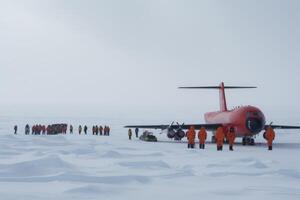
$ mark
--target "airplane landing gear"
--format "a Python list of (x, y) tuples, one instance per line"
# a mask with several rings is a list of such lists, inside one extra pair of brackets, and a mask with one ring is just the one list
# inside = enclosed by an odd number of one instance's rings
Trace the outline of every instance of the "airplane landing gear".
[(255, 140), (253, 138), (249, 137), (244, 137), (242, 140), (242, 142), (243, 146), (247, 145), (254, 146), (255, 144)]

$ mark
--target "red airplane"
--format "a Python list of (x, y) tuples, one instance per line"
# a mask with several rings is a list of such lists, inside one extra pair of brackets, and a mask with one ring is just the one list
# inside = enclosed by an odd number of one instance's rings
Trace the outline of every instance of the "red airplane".
[(255, 87), (227, 86), (225, 86), (223, 82), (218, 86), (196, 87), (178, 87), (181, 89), (219, 89), (220, 107), (220, 111), (205, 113), (204, 117), (206, 124), (178, 124), (178, 122), (175, 126), (173, 122), (171, 125), (135, 125), (125, 126), (125, 128), (133, 128), (156, 129), (167, 130), (167, 136), (172, 139), (173, 138), (176, 140), (180, 140), (185, 137), (185, 132), (182, 130), (186, 130), (193, 126), (197, 129), (204, 127), (208, 130), (213, 131), (212, 142), (215, 142), (215, 137), (214, 135), (217, 128), (221, 126), (226, 133), (229, 128), (234, 128), (236, 136), (242, 138), (242, 144), (255, 145), (254, 136), (258, 134), (268, 126), (270, 126), (274, 129), (300, 129), (300, 126), (293, 126), (275, 125), (271, 124), (266, 126), (266, 121), (265, 117), (263, 113), (259, 108), (252, 106), (245, 106), (237, 107), (229, 111), (227, 108), (225, 93), (225, 89), (242, 89), (257, 88)]

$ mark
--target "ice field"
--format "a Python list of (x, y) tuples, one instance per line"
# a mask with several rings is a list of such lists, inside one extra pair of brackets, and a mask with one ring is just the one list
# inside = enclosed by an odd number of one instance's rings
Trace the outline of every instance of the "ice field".
[(223, 152), (217, 152), (214, 144), (207, 144), (207, 150), (196, 149), (192, 150), (187, 149), (185, 141), (181, 142), (172, 142), (163, 135), (157, 135), (161, 142), (156, 143), (146, 143), (135, 138), (129, 142), (127, 135), (127, 130), (122, 128), (121, 124), (117, 125), (113, 123), (111, 136), (78, 135), (76, 130), (74, 135), (43, 136), (25, 136), (23, 132), (24, 121), (19, 123), (19, 135), (13, 135), (13, 122), (2, 117), (0, 135), (0, 189), (1, 199), (9, 200), (22, 199), (26, 200), (39, 199), (127, 199), (197, 199), (201, 198), (224, 199), (300, 199), (300, 132), (294, 131), (285, 132), (281, 131), (277, 132), (277, 139), (272, 152), (267, 151), (262, 135), (257, 138), (257, 146), (244, 146), (237, 144), (234, 152), (229, 152), (226, 145)]

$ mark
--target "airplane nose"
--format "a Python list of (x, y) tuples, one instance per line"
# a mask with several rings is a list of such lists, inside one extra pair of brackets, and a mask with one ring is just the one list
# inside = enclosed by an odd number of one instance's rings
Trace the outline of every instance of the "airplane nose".
[(263, 125), (263, 121), (262, 119), (254, 118), (250, 118), (246, 120), (246, 126), (248, 129), (249, 130), (253, 133), (258, 133), (263, 129), (264, 123)]

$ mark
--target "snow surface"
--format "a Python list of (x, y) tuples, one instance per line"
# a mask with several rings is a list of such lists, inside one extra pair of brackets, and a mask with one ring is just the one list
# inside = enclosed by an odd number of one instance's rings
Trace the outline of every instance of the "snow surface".
[(10, 200), (20, 199), (24, 200), (41, 199), (131, 199), (198, 199), (202, 198), (217, 199), (300, 199), (300, 131), (279, 132), (273, 151), (267, 151), (264, 141), (261, 136), (257, 138), (258, 145), (253, 147), (237, 144), (234, 152), (230, 152), (227, 145), (223, 152), (217, 152), (214, 144), (207, 144), (207, 150), (196, 149), (192, 150), (187, 149), (185, 141), (181, 142), (171, 142), (163, 135), (158, 135), (160, 142), (156, 143), (146, 143), (135, 138), (130, 142), (127, 137), (127, 129), (113, 128), (111, 137), (86, 135), (26, 136), (21, 133), (15, 136), (9, 129), (0, 129), (0, 189), (1, 199)]

